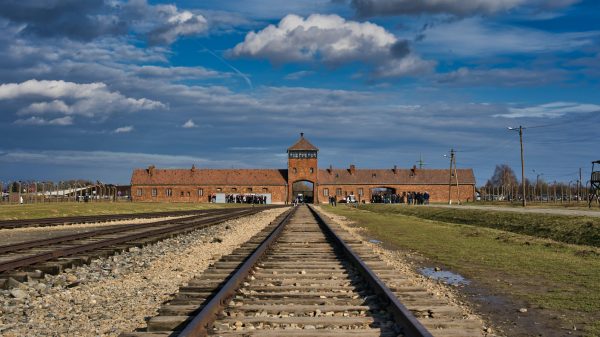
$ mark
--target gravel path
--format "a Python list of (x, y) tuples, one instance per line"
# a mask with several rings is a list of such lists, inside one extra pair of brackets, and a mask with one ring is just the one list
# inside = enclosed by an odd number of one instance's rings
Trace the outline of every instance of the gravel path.
[(544, 208), (519, 208), (496, 206), (486, 206), (464, 205), (439, 205), (426, 206), (429, 207), (452, 208), (463, 209), (472, 209), (483, 210), (502, 211), (506, 212), (527, 213), (552, 214), (558, 215), (575, 216), (579, 216), (600, 217), (600, 211), (594, 210), (582, 210), (566, 209)]
[(66, 235), (88, 232), (105, 227), (118, 225), (131, 224), (150, 223), (173, 219), (181, 218), (186, 216), (180, 216), (176, 217), (166, 217), (146, 219), (142, 218), (138, 219), (121, 220), (117, 221), (80, 224), (75, 224), (41, 227), (31, 227), (12, 229), (0, 229), (1, 245), (13, 244), (31, 240), (46, 239)]
[(29, 336), (116, 336), (123, 332), (129, 332), (145, 326), (145, 318), (157, 315), (157, 310), (180, 286), (207, 268), (210, 263), (231, 252), (242, 243), (248, 240), (283, 212), (286, 208), (278, 208), (240, 219), (229, 221), (220, 225), (162, 241), (142, 248), (133, 248), (127, 252), (104, 259), (94, 260), (90, 265), (77, 268), (56, 276), (47, 276), (43, 282), (29, 282), (9, 291), (2, 291), (0, 298), (0, 335), (8, 337)]
[(439, 281), (433, 280), (415, 272), (416, 266), (412, 263), (408, 261), (407, 257), (410, 257), (410, 253), (394, 250), (384, 248), (379, 244), (370, 243), (368, 237), (365, 236), (365, 228), (349, 226), (355, 223), (346, 218), (327, 211), (320, 207), (318, 209), (350, 233), (357, 239), (363, 241), (363, 245), (370, 247), (385, 262), (394, 270), (405, 276), (417, 287), (425, 288), (431, 297), (443, 300), (448, 306), (457, 308), (461, 310), (464, 318), (474, 319), (481, 322), (482, 335), (487, 336), (495, 336), (495, 329), (484, 323), (484, 320), (466, 303), (460, 299), (456, 289)]

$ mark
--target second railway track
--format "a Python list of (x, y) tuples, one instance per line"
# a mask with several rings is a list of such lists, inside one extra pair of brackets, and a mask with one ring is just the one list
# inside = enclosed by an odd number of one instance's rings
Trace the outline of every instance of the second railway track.
[(55, 274), (68, 267), (88, 262), (92, 258), (96, 256), (102, 256), (126, 249), (133, 246), (140, 246), (167, 237), (214, 225), (229, 220), (257, 213), (265, 209), (264, 207), (242, 209), (236, 208), (199, 214), (187, 217), (143, 224), (124, 225), (81, 233), (60, 236), (47, 239), (30, 241), (0, 246), (0, 284), (6, 284), (9, 279), (25, 280), (30, 277), (39, 278), (45, 273)]
[[(312, 209), (301, 205), (270, 225), (248, 242), (210, 267), (201, 275), (182, 287), (172, 300), (160, 307), (159, 315), (148, 320), (147, 330), (122, 334), (121, 337), (196, 336), (394, 336), (433, 336), (398, 299), (384, 283), (389, 283), (394, 288), (403, 287), (400, 291), (413, 297), (427, 295), (410, 286), (399, 286), (405, 279), (394, 279), (397, 275), (373, 253), (366, 251), (359, 241), (347, 236), (343, 239)], [(464, 319), (460, 313), (450, 311), (441, 303), (425, 298), (420, 303), (428, 302), (428, 328), (444, 332), (435, 336), (481, 336), (481, 326), (476, 322)], [(411, 301), (413, 313), (419, 313), (423, 307), (419, 308)]]
[(225, 209), (208, 209), (204, 210), (175, 211), (157, 212), (152, 212), (125, 214), (97, 215), (80, 216), (58, 217), (30, 219), (6, 220), (0, 220), (0, 229), (11, 229), (33, 227), (41, 227), (67, 225), (73, 224), (90, 223), (114, 221), (137, 219), (147, 219), (161, 217), (170, 217), (189, 216), (201, 214), (216, 213), (222, 212)]

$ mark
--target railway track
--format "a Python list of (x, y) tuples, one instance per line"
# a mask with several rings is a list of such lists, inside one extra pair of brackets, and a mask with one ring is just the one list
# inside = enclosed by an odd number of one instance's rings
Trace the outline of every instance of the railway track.
[(123, 214), (103, 215), (81, 216), (59, 217), (31, 219), (9, 220), (0, 220), (0, 229), (8, 229), (34, 227), (54, 226), (75, 224), (88, 223), (104, 222), (126, 220), (148, 218), (146, 219), (161, 217), (175, 217), (202, 214), (218, 213), (224, 210), (222, 209), (212, 209), (210, 210), (173, 211), (163, 212), (154, 212)]
[(143, 224), (126, 225), (50, 238), (50, 239), (37, 240), (8, 245), (0, 246), (0, 285), (9, 283), (10, 278), (20, 281), (30, 278), (38, 278), (43, 277), (44, 273), (56, 274), (64, 269), (89, 262), (92, 258), (109, 255), (136, 246), (141, 246), (168, 237), (215, 225), (225, 221), (257, 213), (268, 208), (262, 207), (239, 209), (241, 208), (227, 209), (199, 214), (187, 217)]
[[(119, 337), (198, 336), (394, 336), (434, 336), (413, 314), (418, 314), (436, 336), (482, 336), (479, 323), (466, 319), (443, 303), (434, 301), (425, 291), (406, 284), (406, 279), (394, 272), (365, 246), (330, 224), (313, 209), (306, 206), (299, 206), (285, 213), (245, 244), (209, 267), (202, 275), (189, 281), (173, 298), (159, 309), (159, 315), (148, 320), (146, 331), (124, 333)], [(410, 311), (398, 299), (398, 293), (409, 299)]]

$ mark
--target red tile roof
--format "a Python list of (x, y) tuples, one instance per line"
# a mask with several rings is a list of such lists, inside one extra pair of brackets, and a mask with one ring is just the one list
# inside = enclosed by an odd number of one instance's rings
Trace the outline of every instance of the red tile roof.
[[(352, 175), (349, 169), (333, 169), (320, 169), (318, 173), (318, 181), (320, 185), (331, 184), (359, 184), (370, 185), (403, 184), (407, 185), (412, 184), (448, 184), (449, 180), (449, 169), (415, 169), (413, 175), (413, 169), (395, 169), (396, 174), (393, 169), (355, 169)], [(472, 169), (457, 169), (458, 180), (460, 184), (475, 184), (475, 177)], [(454, 176), (451, 183), (456, 184)]]
[(237, 185), (246, 185), (250, 186), (263, 185), (285, 185), (287, 182), (287, 170), (269, 169), (199, 169), (195, 168), (189, 169), (157, 169), (151, 166), (147, 169), (135, 169), (132, 174), (131, 185)]
[(318, 151), (319, 149), (312, 144), (307, 140), (304, 138), (304, 134), (302, 132), (299, 140), (293, 145), (287, 149), (288, 151), (293, 150)]

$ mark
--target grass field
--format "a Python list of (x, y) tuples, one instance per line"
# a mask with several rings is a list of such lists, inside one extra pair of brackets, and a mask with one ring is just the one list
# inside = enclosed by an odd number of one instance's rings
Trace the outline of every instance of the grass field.
[[(566, 323), (576, 325), (580, 331), (582, 326), (589, 336), (600, 336), (600, 249), (591, 246), (573, 245), (476, 225), (460, 224), (459, 221), (468, 221), (468, 216), (455, 210), (444, 210), (445, 218), (452, 219), (452, 223), (424, 219), (391, 211), (381, 207), (369, 207), (361, 209), (328, 206), (326, 209), (355, 221), (358, 225), (367, 229), (368, 235), (403, 250), (409, 250), (427, 258), (432, 265), (443, 265), (485, 287), (508, 297), (525, 300), (534, 308), (549, 310), (557, 316), (566, 315), (562, 318)], [(491, 220), (497, 214), (488, 214)], [(514, 220), (517, 227), (519, 218)]]
[(84, 203), (67, 202), (63, 203), (52, 203), (15, 205), (0, 205), (0, 220), (29, 219), (51, 217), (74, 216), (94, 215), (117, 214), (172, 211), (232, 207), (240, 207), (240, 204), (222, 204), (174, 203), (143, 203), (121, 202), (112, 203), (108, 202), (96, 202)]
[(432, 206), (428, 207), (405, 207), (398, 205), (371, 205), (361, 205), (359, 208), (379, 213), (408, 215), (425, 219), (499, 229), (515, 233), (530, 235), (566, 243), (587, 245), (600, 247), (600, 217), (570, 216), (565, 215), (521, 213), (474, 209), (452, 209)]

